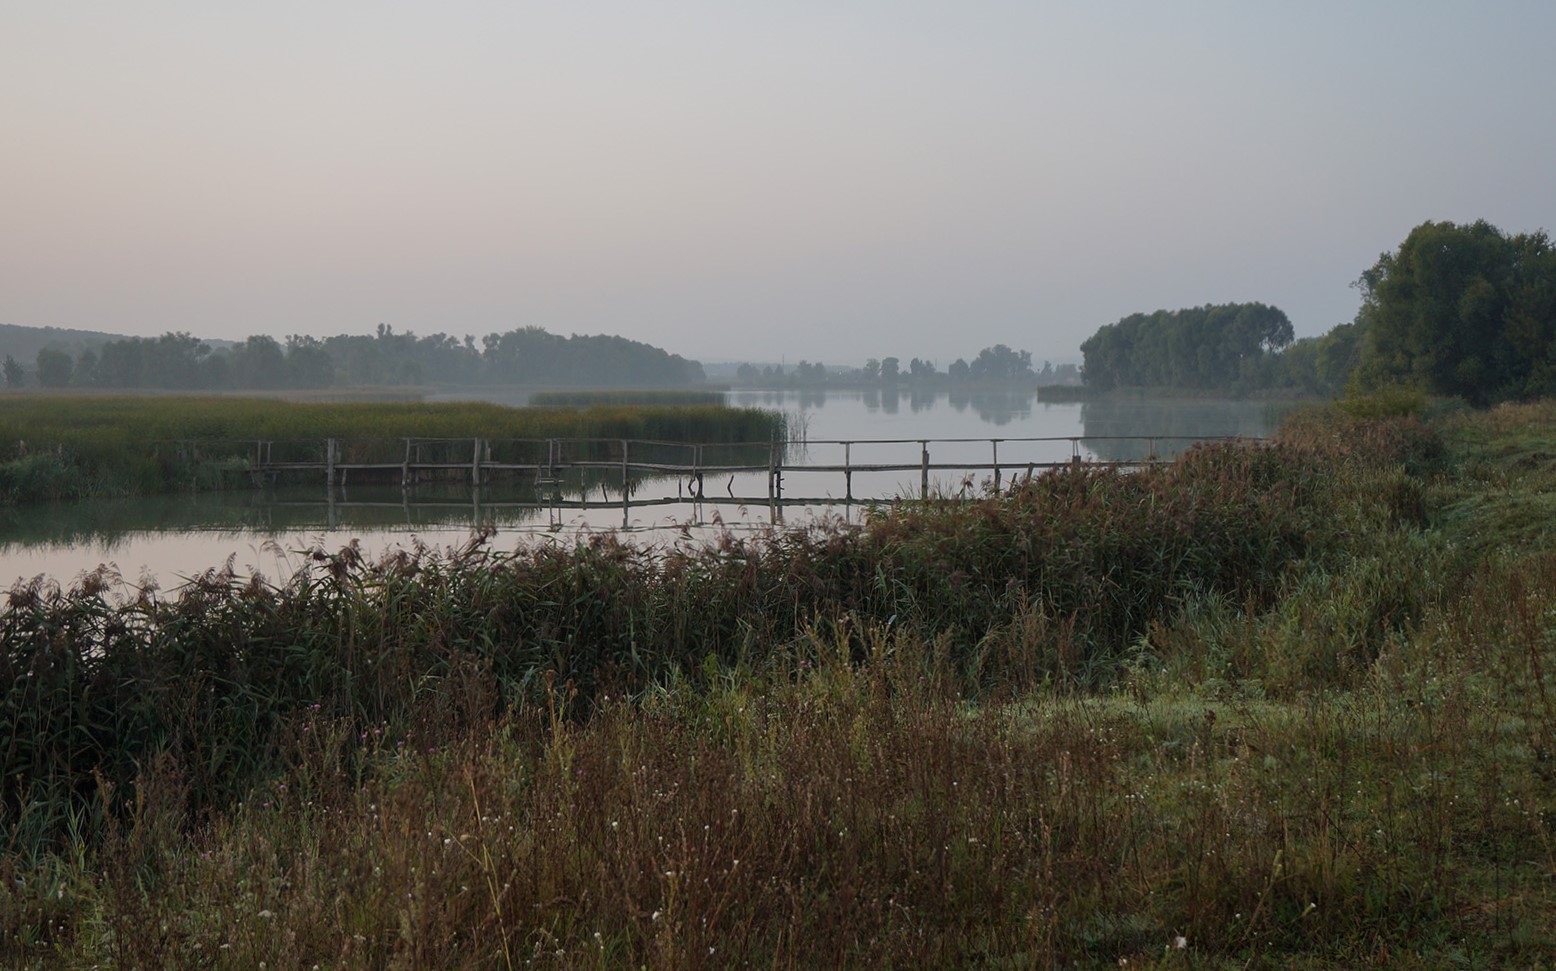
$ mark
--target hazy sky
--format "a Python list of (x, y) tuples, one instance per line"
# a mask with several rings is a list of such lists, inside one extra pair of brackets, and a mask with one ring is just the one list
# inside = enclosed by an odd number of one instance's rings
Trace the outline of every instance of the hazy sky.
[(617, 333), (697, 358), (861, 363), (867, 356), (927, 357), (942, 366), (997, 342), (1063, 358), (1099, 326), (1136, 311), (1255, 299), (1284, 308), (1300, 336), (1317, 334), (1355, 314), (1354, 278), (1423, 220), (1489, 220), (1507, 231), (1556, 230), (1556, 2), (1272, 2), (887, 2), (470, 2), (56, 2), (0, 0), (0, 322), (150, 335), (183, 329), (204, 337), (370, 332), (381, 321), (401, 330), (477, 335), (535, 324), (558, 333)]

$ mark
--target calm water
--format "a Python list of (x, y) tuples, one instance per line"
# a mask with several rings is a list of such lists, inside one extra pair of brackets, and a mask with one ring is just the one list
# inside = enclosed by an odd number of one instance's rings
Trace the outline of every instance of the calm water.
[[(348, 487), (329, 496), (322, 484), (251, 493), (158, 497), (0, 510), (0, 582), (46, 575), (66, 583), (100, 564), (110, 564), (130, 583), (153, 581), (165, 589), (231, 558), (239, 571), (283, 580), (303, 565), (310, 549), (336, 550), (355, 538), (370, 555), (419, 544), (439, 548), (464, 546), (478, 527), (491, 531), (491, 547), (510, 550), (521, 543), (578, 541), (579, 535), (624, 528), (648, 542), (701, 543), (725, 530), (753, 530), (824, 514), (858, 522), (867, 507), (830, 502), (846, 494), (842, 474), (790, 472), (784, 476), (785, 497), (816, 498), (817, 504), (773, 510), (766, 503), (766, 474), (706, 478), (702, 502), (691, 501), (689, 483), (672, 478), (637, 483), (630, 506), (623, 508), (619, 487), (597, 487), (565, 495), (568, 506), (535, 505), (534, 495), (515, 487), (421, 487), (407, 495), (396, 487)], [(853, 464), (918, 462), (920, 440), (977, 439), (971, 442), (930, 442), (932, 462), (990, 462), (995, 438), (1001, 463), (1038, 464), (1067, 460), (1077, 452), (1087, 458), (1126, 459), (1173, 452), (1194, 437), (1267, 435), (1272, 417), (1268, 405), (1217, 401), (1150, 401), (1044, 404), (1027, 394), (921, 395), (860, 392), (732, 392), (731, 404), (780, 410), (789, 415), (807, 462), (841, 464), (846, 451)], [(852, 490), (856, 498), (917, 494), (919, 474), (915, 472), (855, 473)], [(935, 488), (954, 493), (988, 474), (938, 473)], [(1162, 435), (1155, 443), (1114, 441), (1113, 436)], [(906, 444), (868, 445), (863, 441), (903, 440)], [(1045, 442), (1010, 441), (1027, 438), (1059, 439)]]

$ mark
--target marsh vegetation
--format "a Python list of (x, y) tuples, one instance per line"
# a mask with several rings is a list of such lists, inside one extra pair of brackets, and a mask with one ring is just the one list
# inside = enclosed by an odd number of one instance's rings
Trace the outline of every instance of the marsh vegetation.
[(570, 548), (402, 554), (372, 562), (345, 548), (279, 587), (212, 571), (174, 597), (152, 591), (118, 604), (110, 575), (18, 586), (0, 623), (5, 669), (0, 954), (18, 967), (115, 962), (127, 966), (651, 966), (1182, 966), (1535, 965), (1552, 950), (1553, 791), (1544, 771), (1556, 738), (1548, 681), (1556, 635), (1556, 549), (1549, 530), (1556, 410), (1547, 405), (1435, 418), (1302, 414), (1266, 446), (1205, 445), (1158, 470), (1062, 470), (970, 502), (905, 504), (859, 530), (816, 527), (658, 555), (605, 536)]

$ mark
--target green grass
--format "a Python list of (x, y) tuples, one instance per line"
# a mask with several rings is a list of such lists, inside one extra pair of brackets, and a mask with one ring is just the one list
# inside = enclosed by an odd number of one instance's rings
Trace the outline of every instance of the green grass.
[(1551, 405), (1433, 419), (1304, 413), (1266, 447), (1204, 445), (1167, 467), (1128, 474), (1065, 470), (975, 501), (911, 503), (858, 530), (816, 529), (660, 556), (609, 539), (506, 556), (409, 554), (378, 563), (322, 552), (315, 573), (275, 590), (214, 571), (175, 596), (150, 593), (118, 606), (108, 577), (16, 589), (3, 621), (0, 959), (14, 966), (569, 967), (1548, 967), (1556, 951), (1550, 760), (1556, 751), (1556, 554), (1537, 525), (1556, 447)]

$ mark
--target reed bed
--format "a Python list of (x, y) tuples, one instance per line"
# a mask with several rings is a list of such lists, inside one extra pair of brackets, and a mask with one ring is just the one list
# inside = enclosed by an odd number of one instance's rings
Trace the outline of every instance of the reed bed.
[(227, 397), (195, 397), (0, 395), (0, 503), (213, 489), (248, 485), (245, 475), (256, 440), (273, 441), (294, 449), (321, 448), (325, 438), (348, 440), (395, 457), (403, 454), (403, 438), (517, 440), (550, 439), (638, 439), (713, 444), (783, 441), (785, 433), (784, 417), (775, 412), (704, 405), (600, 405), (582, 408), (509, 408), (485, 403), (306, 403)]
[[(819, 529), (657, 552), (609, 540), (499, 554), (481, 545), (366, 562), (352, 550), (316, 552), (314, 568), (277, 589), (215, 569), (180, 591), (114, 602), (115, 578), (98, 573), (65, 590), (42, 581), (13, 589), (3, 621), (4, 854), (0, 864), (0, 956), (16, 966), (104, 962), (128, 966), (922, 967), (1540, 966), (1556, 949), (1550, 822), (1556, 799), (1541, 767), (1556, 748), (1556, 714), (1546, 688), (1556, 634), (1556, 545), (1511, 528), (1512, 511), (1476, 503), (1486, 486), (1539, 493), (1553, 484), (1538, 411), (1435, 427), (1410, 418), (1300, 417), (1269, 446), (1202, 445), (1167, 467), (1132, 474), (1062, 469), (972, 502), (930, 501), (900, 507), (859, 530)], [(1527, 541), (1487, 551), (1459, 542), (1494, 519)]]

